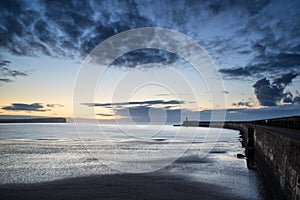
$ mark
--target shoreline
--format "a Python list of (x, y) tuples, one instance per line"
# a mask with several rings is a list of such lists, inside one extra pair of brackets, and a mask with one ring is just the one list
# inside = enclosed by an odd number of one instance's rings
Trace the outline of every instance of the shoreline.
[(222, 199), (226, 200), (233, 199), (245, 199), (230, 192), (227, 188), (211, 184), (193, 181), (179, 176), (168, 175), (164, 175), (154, 172), (155, 173), (139, 174), (125, 174), (103, 175), (99, 175), (84, 177), (72, 178), (55, 181), (41, 183), (27, 184), (10, 184), (0, 185), (0, 196), (5, 199), (43, 199), (47, 200), (54, 199), (136, 199), (202, 199), (210, 200), (217, 199)]
[[(246, 160), (236, 158), (237, 153), (243, 152), (237, 132), (228, 131), (222, 140), (218, 142), (207, 156), (202, 158), (197, 156), (201, 147), (201, 143), (196, 143), (183, 155), (169, 165), (153, 172), (137, 174), (122, 173), (112, 166), (104, 163), (105, 159), (115, 159), (114, 155), (120, 151), (104, 143), (91, 144), (90, 150), (100, 153), (100, 160), (93, 158), (88, 150), (82, 145), (81, 141), (71, 142), (43, 141), (34, 142), (18, 141), (0, 141), (2, 169), (0, 175), (2, 182), (0, 186), (0, 196), (4, 199), (100, 199), (215, 199), (264, 199), (260, 181), (254, 171), (249, 171), (246, 167)], [(165, 141), (155, 141), (155, 143), (140, 144), (129, 142), (121, 142), (116, 145), (121, 145), (123, 156), (130, 155), (138, 150), (140, 156), (150, 151), (155, 153), (155, 149)], [(137, 172), (139, 165), (134, 165)], [(128, 161), (133, 159), (129, 156)], [(147, 164), (150, 162), (141, 162)]]

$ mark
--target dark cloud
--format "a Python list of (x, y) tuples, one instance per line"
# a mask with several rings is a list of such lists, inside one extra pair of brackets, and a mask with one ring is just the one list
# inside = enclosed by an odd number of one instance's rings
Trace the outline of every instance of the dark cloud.
[(114, 66), (118, 66), (123, 67), (121, 66), (130, 67), (135, 67), (138, 65), (153, 63), (165, 65), (171, 64), (178, 60), (179, 60), (179, 56), (173, 53), (157, 49), (138, 49), (125, 54), (115, 60), (111, 65)]
[(296, 95), (294, 95), (290, 92), (288, 91), (284, 93), (286, 94), (282, 101), (284, 102), (282, 103), (293, 104), (298, 104), (299, 106), (300, 102), (300, 95), (298, 91), (296, 91)]
[(7, 83), (12, 82), (12, 80), (10, 79), (4, 78), (0, 78), (0, 82)]
[(166, 101), (162, 100), (151, 100), (147, 101), (132, 101), (126, 102), (108, 103), (82, 103), (82, 105), (85, 105), (91, 107), (99, 107), (116, 106), (120, 106), (137, 105), (149, 105), (147, 106), (156, 105), (177, 105), (185, 103), (183, 102), (185, 101), (171, 100)]
[[(104, 0), (99, 2), (95, 0), (81, 1), (56, 1), (42, 0), (37, 2), (29, 1), (5, 0), (0, 2), (0, 48), (15, 55), (32, 56), (43, 55), (81, 60), (97, 45), (109, 37), (126, 30), (143, 27), (163, 27), (172, 29), (188, 35), (200, 43), (209, 52), (221, 69), (220, 71), (229, 78), (255, 77), (259, 74), (271, 74), (275, 72), (282, 72), (288, 69), (292, 72), (299, 72), (299, 62), (300, 46), (298, 37), (300, 33), (300, 22), (299, 1), (292, 1), (286, 2), (263, 0), (259, 1), (221, 1), (217, 0), (209, 1), (167, 1), (146, 1), (140, 0), (114, 1)], [(134, 67), (140, 64), (155, 63), (169, 64), (178, 60), (174, 54), (157, 50), (137, 50), (117, 59), (114, 64), (118, 66)], [(243, 59), (239, 64), (233, 64), (236, 56)]]
[[(181, 114), (182, 110), (175, 107), (184, 103), (184, 101), (172, 100), (150, 100), (148, 101), (132, 101), (128, 102), (106, 103), (85, 103), (81, 104), (91, 107), (103, 107), (113, 109), (116, 116), (120, 116), (122, 120), (131, 119), (135, 122), (143, 122), (148, 123), (152, 121), (159, 122), (180, 122), (181, 118)], [(102, 116), (112, 116), (114, 115), (100, 114), (96, 114)], [(158, 105), (160, 107), (154, 107)]]
[(244, 67), (246, 68), (240, 67), (238, 68), (222, 69), (218, 70), (222, 73), (229, 76), (230, 77), (234, 79), (235, 78), (240, 78), (240, 76), (251, 76), (251, 71), (253, 71), (253, 70), (250, 66), (251, 70), (248, 69), (250, 68)]
[(300, 105), (300, 95), (299, 94), (293, 98), (293, 103)]
[(266, 47), (258, 42), (257, 42), (253, 44), (252, 47), (253, 50), (258, 52), (259, 53), (265, 53), (265, 51)]
[(27, 76), (28, 74), (24, 72), (13, 69), (10, 69), (9, 66), (11, 62), (6, 60), (5, 60), (1, 62), (0, 63), (0, 82), (7, 83), (12, 82), (14, 77), (15, 78), (21, 76)]
[[(252, 53), (248, 55), (238, 64), (222, 64), (220, 72), (224, 74), (225, 78), (234, 79), (250, 79), (267, 76), (272, 77), (275, 73), (277, 76), (289, 72), (296, 73), (300, 73), (300, 52), (298, 36), (300, 33), (300, 24), (299, 20), (292, 20), (300, 18), (300, 11), (293, 8), (300, 6), (298, 1), (285, 2), (271, 2), (253, 16), (246, 19), (242, 25), (235, 32), (234, 37), (236, 41), (240, 41), (243, 46)], [(236, 55), (235, 50), (231, 48), (229, 51), (232, 55)], [(240, 58), (244, 58), (239, 50)], [(234, 43), (230, 39), (229, 44)]]
[[(110, 1), (93, 1), (93, 0), (81, 2), (63, 1), (40, 1), (35, 4), (29, 1), (15, 1), (13, 0), (9, 3), (1, 1), (0, 6), (3, 12), (0, 13), (0, 21), (2, 25), (0, 28), (0, 46), (15, 55), (36, 56), (42, 54), (49, 56), (60, 57), (67, 57), (79, 60), (85, 57), (93, 49), (99, 44), (107, 38), (123, 31), (141, 27), (156, 26), (150, 19), (138, 10), (138, 4), (134, 1), (114, 1), (114, 4)], [(141, 50), (136, 50), (125, 55), (116, 60), (113, 64), (117, 66), (134, 67), (137, 65), (152, 63), (169, 64), (174, 62), (178, 57), (174, 54), (160, 50), (143, 49)]]
[(0, 22), (2, 26), (0, 28), (0, 46), (13, 54), (29, 56), (42, 54), (63, 57), (83, 57), (93, 49), (98, 44), (109, 37), (117, 33), (134, 28), (149, 26), (154, 25), (147, 18), (141, 15), (137, 8), (137, 4), (133, 1), (100, 1), (55, 1), (42, 0), (38, 2), (24, 1), (17, 1), (13, 0), (9, 1), (4, 0), (0, 2)]
[(244, 67), (232, 68), (220, 69), (219, 71), (229, 77), (235, 79), (233, 78), (250, 77), (257, 77), (257, 75), (272, 74), (276, 73), (277, 74), (281, 74), (286, 73), (287, 70), (296, 73), (300, 73), (300, 54), (296, 53), (292, 54), (293, 53), (280, 53), (273, 55), (269, 55), (263, 54), (255, 57), (249, 64)]
[(226, 2), (214, 1), (202, 1), (190, 3), (192, 1), (165, 1), (157, 3), (157, 1), (143, 1), (139, 0), (119, 1), (96, 1), (92, 0), (86, 1), (53, 1), (43, 0), (38, 2), (9, 0), (0, 1), (0, 21), (2, 25), (0, 29), (1, 46), (10, 52), (17, 55), (34, 55), (41, 54), (57, 56), (84, 56), (91, 51), (94, 47), (107, 38), (117, 33), (130, 29), (142, 27), (157, 26), (169, 28), (180, 31), (192, 36), (200, 31), (194, 29), (192, 23), (196, 24), (232, 10), (240, 10), (251, 16), (258, 14), (264, 7), (268, 5), (269, 1), (248, 2), (240, 1), (230, 1)]
[(157, 108), (151, 107), (148, 105), (144, 105), (146, 106), (140, 106), (126, 107), (115, 109), (116, 115), (120, 116), (125, 119), (129, 118), (135, 122), (142, 122), (146, 123), (155, 122), (161, 123), (170, 122), (178, 123), (181, 122), (181, 117), (182, 111), (181, 109), (177, 109)]
[(249, 10), (252, 15), (258, 14), (264, 7), (270, 3), (270, 0), (262, 0), (258, 1), (246, 1), (248, 2), (242, 1), (236, 1), (239, 3), (242, 5), (243, 5)]
[(12, 103), (11, 106), (7, 106), (0, 108), (4, 110), (17, 111), (30, 111), (43, 112), (48, 111), (50, 110), (44, 109), (44, 106), (40, 103), (27, 104), (21, 103)]
[(285, 103), (293, 103), (293, 94), (290, 92), (285, 92), (285, 95), (282, 100), (284, 104)]
[(253, 102), (249, 101), (240, 101), (238, 102), (233, 102), (232, 105), (235, 106), (239, 106), (252, 107), (253, 106)]
[(257, 98), (260, 104), (264, 106), (275, 106), (279, 104), (281, 100), (287, 102), (289, 97), (293, 98), (292, 97), (290, 92), (285, 92), (285, 90), (286, 86), (290, 84), (294, 78), (298, 76), (298, 74), (291, 73), (287, 73), (278, 78), (274, 79), (275, 80), (271, 83), (269, 79), (265, 78), (258, 80), (253, 86)]
[(274, 80), (273, 83), (274, 84), (281, 88), (284, 88), (291, 83), (293, 82), (291, 81), (299, 75), (300, 74), (288, 73), (286, 74), (285, 74), (282, 76)]
[(60, 107), (64, 107), (64, 105), (60, 104), (48, 104), (45, 106), (52, 108)]
[(96, 115), (100, 116), (109, 117), (115, 116), (112, 114), (103, 114), (101, 113)]

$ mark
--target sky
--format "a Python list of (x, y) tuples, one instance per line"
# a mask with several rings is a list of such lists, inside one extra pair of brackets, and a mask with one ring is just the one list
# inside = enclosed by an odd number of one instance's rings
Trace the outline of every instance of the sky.
[[(223, 85), (213, 86), (219, 89), (212, 89), (207, 76), (196, 72), (192, 64), (179, 55), (162, 49), (146, 48), (134, 50), (119, 57), (110, 64), (95, 86), (93, 100), (79, 102), (78, 109), (92, 109), (93, 113), (80, 112), (76, 117), (85, 118), (95, 118), (105, 121), (116, 120), (143, 122), (156, 121), (181, 122), (186, 116), (194, 120), (210, 120), (213, 112), (224, 112), (226, 120), (248, 120), (298, 115), (300, 114), (300, 19), (300, 1), (270, 1), (266, 0), (248, 1), (239, 0), (211, 1), (160, 1), (156, 0), (100, 1), (95, 0), (83, 1), (53, 1), (41, 0), (29, 1), (1, 0), (0, 5), (0, 114), (2, 118), (28, 116), (74, 117), (74, 90), (86, 59), (99, 44), (122, 32), (138, 28), (151, 27), (165, 28), (184, 34), (201, 46), (217, 68), (211, 75), (216, 82), (221, 81)], [(213, 103), (213, 96), (220, 98), (221, 103)], [(193, 59), (202, 59), (198, 54), (194, 52)], [(115, 44), (115, 48), (121, 49), (125, 46)], [(165, 42), (167, 46), (176, 45), (171, 43)], [(94, 67), (96, 73), (98, 68), (97, 62)], [(202, 65), (205, 72), (208, 65)], [(188, 50), (192, 55), (192, 50), (185, 46)], [(158, 41), (164, 45), (163, 40)], [(91, 77), (87, 76), (86, 81)]]

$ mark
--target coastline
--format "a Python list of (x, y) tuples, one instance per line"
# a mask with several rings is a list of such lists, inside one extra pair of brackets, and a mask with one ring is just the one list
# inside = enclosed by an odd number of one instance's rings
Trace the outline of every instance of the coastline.
[(5, 199), (43, 199), (47, 200), (54, 199), (132, 199), (142, 199), (146, 200), (151, 199), (207, 199), (205, 200), (222, 199), (226, 200), (233, 199), (246, 199), (228, 191), (226, 188), (220, 186), (204, 183), (189, 180), (183, 177), (170, 175), (164, 175), (157, 173), (148, 173), (146, 174), (129, 174), (99, 175), (84, 177), (67, 179), (56, 181), (31, 184), (12, 184), (0, 185), (0, 196)]
[(0, 119), (0, 123), (67, 123), (67, 122), (66, 118), (58, 117), (40, 117), (38, 118), (28, 118), (12, 119)]
[[(234, 143), (226, 144), (218, 144), (207, 157), (201, 158), (194, 156), (183, 156), (170, 165), (157, 171), (146, 173), (126, 173), (114, 170), (89, 157), (87, 153), (84, 153), (79, 141), (74, 143), (69, 141), (60, 143), (45, 141), (37, 141), (33, 142), (25, 141), (1, 141), (1, 153), (6, 156), (1, 158), (3, 165), (0, 177), (16, 180), (11, 182), (2, 182), (0, 185), (0, 196), (4, 199), (100, 199), (209, 199), (235, 199), (239, 200), (246, 199), (264, 199), (264, 191), (261, 191), (260, 182), (256, 177), (256, 172), (246, 169), (245, 160), (234, 157), (237, 152), (233, 152), (229, 151)], [(5, 159), (10, 158), (13, 154), (15, 158), (11, 161)], [(35, 181), (26, 183), (25, 179)], [(34, 164), (31, 168), (30, 163)], [(51, 180), (47, 179), (48, 175)]]
[[(62, 141), (48, 140), (21, 141), (17, 140), (0, 140), (0, 153), (4, 156), (0, 158), (1, 165), (0, 170), (0, 196), (4, 199), (209, 199), (246, 199), (250, 200), (263, 199), (264, 191), (261, 191), (261, 183), (255, 172), (246, 168), (246, 160), (237, 158), (237, 154), (244, 152), (237, 132), (224, 130), (221, 139), (205, 157), (199, 157), (198, 155), (203, 143), (199, 142), (193, 143), (186, 153), (169, 165), (153, 172), (137, 174), (130, 174), (119, 171), (112, 166), (106, 165), (100, 160), (105, 158), (114, 160), (121, 152), (126, 161), (130, 161), (130, 156), (135, 152), (135, 157), (153, 152), (162, 145), (168, 144), (165, 140), (145, 141), (130, 141), (118, 140), (115, 144), (123, 149), (112, 148), (112, 144), (108, 144), (105, 140), (91, 141), (88, 149), (79, 140), (71, 141)], [(52, 129), (63, 139), (72, 128), (67, 129)], [(35, 134), (40, 134), (48, 124), (34, 125)], [(89, 150), (93, 151), (99, 153), (99, 160), (92, 157)], [(35, 138), (28, 134), (26, 138)], [(14, 127), (19, 129), (22, 125)], [(110, 125), (106, 130), (111, 130)], [(171, 126), (170, 132), (174, 130)], [(176, 143), (177, 146), (183, 143)], [(146, 164), (150, 162), (140, 162)]]

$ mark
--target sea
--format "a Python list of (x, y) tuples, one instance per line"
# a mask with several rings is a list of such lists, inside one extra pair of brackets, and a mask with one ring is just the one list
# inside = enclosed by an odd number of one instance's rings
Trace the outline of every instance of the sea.
[(137, 124), (133, 125), (119, 124), (69, 123), (21, 123), (17, 124), (0, 124), (0, 185), (11, 184), (40, 183), (70, 178), (98, 175), (142, 173), (157, 173), (178, 176), (194, 181), (224, 187), (243, 199), (263, 199), (264, 194), (262, 182), (257, 172), (247, 168), (246, 158), (238, 158), (237, 154), (245, 154), (245, 150), (242, 145), (242, 139), (238, 131), (226, 129), (195, 127), (175, 127), (171, 125), (149, 125)]

